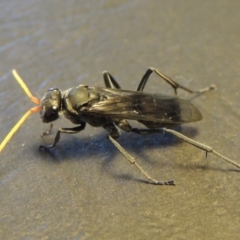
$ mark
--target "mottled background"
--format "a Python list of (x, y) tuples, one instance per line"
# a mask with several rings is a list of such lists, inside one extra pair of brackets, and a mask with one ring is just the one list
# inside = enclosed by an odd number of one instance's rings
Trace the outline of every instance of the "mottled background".
[[(218, 151), (239, 162), (240, 71), (239, 55), (240, 51), (240, 2), (236, 0), (228, 1), (187, 1), (101, 0), (84, 1), (80, 0), (40, 0), (1, 0), (0, 5), (0, 87), (0, 134), (2, 139), (32, 104), (12, 76), (11, 69), (16, 68), (31, 90), (36, 96), (41, 97), (49, 87), (64, 89), (82, 84), (103, 86), (102, 71), (107, 69), (115, 76), (123, 88), (135, 90), (147, 67), (154, 66), (180, 83), (190, 88), (198, 89), (215, 83), (219, 89), (193, 99), (188, 93), (179, 91), (179, 95), (192, 101), (201, 111), (204, 117), (202, 121), (184, 126), (179, 130), (186, 135), (213, 147)], [(38, 145), (52, 142), (54, 135), (49, 136), (43, 141), (38, 135), (49, 127), (43, 124), (37, 114), (30, 117), (13, 138), (0, 155), (0, 229), (1, 239), (235, 239), (239, 238), (240, 210), (240, 200), (239, 189), (240, 172), (230, 165), (210, 154), (206, 160), (205, 153), (170, 135), (155, 135), (144, 137), (123, 133), (119, 141), (154, 178), (167, 180), (174, 179), (177, 185), (173, 187), (157, 186), (146, 184), (144, 177), (124, 159), (106, 138), (105, 130), (88, 126), (85, 131), (76, 135), (63, 135), (59, 144), (50, 154), (38, 151)], [(169, 86), (153, 75), (145, 91), (173, 94)], [(66, 120), (62, 119), (56, 123), (54, 132), (60, 126), (72, 126)]]

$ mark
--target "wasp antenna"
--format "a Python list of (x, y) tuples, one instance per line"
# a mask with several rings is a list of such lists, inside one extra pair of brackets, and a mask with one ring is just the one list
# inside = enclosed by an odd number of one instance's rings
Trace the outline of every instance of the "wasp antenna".
[(32, 108), (17, 122), (17, 123), (7, 135), (3, 141), (0, 145), (0, 152), (2, 151), (5, 146), (10, 140), (11, 138), (14, 134), (24, 122), (30, 115), (31, 114), (35, 112), (39, 112), (40, 110), (40, 106), (37, 106)]
[(37, 99), (39, 98), (33, 96), (28, 88), (24, 82), (18, 74), (16, 70), (14, 68), (12, 71), (12, 75), (13, 74), (15, 78), (23, 89), (30, 99), (31, 101), (38, 105), (40, 104), (40, 99)]

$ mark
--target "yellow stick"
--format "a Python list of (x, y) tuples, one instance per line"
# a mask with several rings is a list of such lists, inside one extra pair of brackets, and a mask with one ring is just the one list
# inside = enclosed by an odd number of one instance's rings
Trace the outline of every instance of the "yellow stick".
[[(24, 122), (29, 116), (31, 113), (38, 112), (42, 109), (41, 108), (40, 106), (38, 106), (31, 108), (17, 123), (11, 130), (0, 145), (0, 152), (2, 151), (5, 146), (10, 140), (11, 138), (14, 134)], [(31, 100), (33, 102), (38, 105), (40, 104), (40, 99), (37, 99), (39, 98), (33, 96), (24, 82), (21, 78), (16, 71), (17, 70), (12, 70), (12, 72), (15, 78), (28, 96)]]
[(40, 106), (36, 106), (36, 107), (30, 109), (17, 123), (8, 134), (0, 145), (0, 152), (2, 151), (5, 146), (9, 141), (13, 135), (19, 128), (28, 117), (31, 114), (35, 112), (38, 112), (40, 110)]
[(14, 68), (12, 71), (12, 75), (13, 74), (15, 78), (23, 89), (28, 96), (31, 100), (33, 102), (38, 105), (40, 104), (40, 100), (32, 95), (30, 91), (24, 82), (18, 74)]

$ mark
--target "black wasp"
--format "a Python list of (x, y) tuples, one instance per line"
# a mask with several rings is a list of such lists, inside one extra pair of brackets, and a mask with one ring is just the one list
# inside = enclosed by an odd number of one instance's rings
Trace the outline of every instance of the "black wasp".
[[(53, 144), (49, 146), (40, 146), (40, 148), (52, 148), (58, 143), (61, 133), (73, 134), (84, 130), (87, 123), (94, 127), (102, 127), (108, 131), (108, 138), (114, 145), (130, 162), (136, 166), (147, 179), (152, 183), (162, 185), (174, 185), (174, 181), (158, 181), (149, 176), (130, 154), (123, 148), (119, 144), (116, 140), (120, 135), (118, 128), (131, 133), (142, 134), (163, 133), (168, 132), (207, 152), (211, 152), (221, 158), (240, 168), (239, 164), (218, 153), (210, 147), (189, 138), (170, 128), (180, 124), (198, 121), (202, 119), (201, 113), (193, 104), (186, 100), (180, 98), (167, 96), (160, 94), (155, 94), (147, 93), (143, 91), (150, 75), (154, 72), (174, 88), (175, 94), (177, 94), (177, 89), (180, 88), (190, 93), (202, 93), (214, 89), (214, 85), (201, 90), (193, 91), (180, 85), (154, 68), (148, 68), (141, 80), (136, 91), (122, 90), (120, 86), (111, 74), (107, 71), (103, 72), (103, 76), (106, 88), (92, 87), (85, 85), (81, 85), (62, 91), (57, 88), (52, 88), (47, 91), (41, 100), (36, 102), (41, 105), (35, 111), (40, 111), (42, 122), (49, 123), (58, 119), (60, 112), (63, 112), (64, 116), (74, 124), (79, 126), (71, 128), (60, 128), (57, 132)], [(135, 120), (148, 127), (141, 129), (132, 127), (127, 120)], [(31, 99), (35, 97), (28, 94)]]

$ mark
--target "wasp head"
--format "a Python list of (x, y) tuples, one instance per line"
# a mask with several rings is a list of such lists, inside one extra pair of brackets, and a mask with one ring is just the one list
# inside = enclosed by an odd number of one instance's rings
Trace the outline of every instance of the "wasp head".
[(59, 114), (58, 114), (61, 109), (61, 92), (59, 89), (55, 88), (50, 88), (45, 94), (41, 100), (41, 109), (40, 113), (42, 121), (46, 123), (48, 123), (56, 120), (59, 116)]

